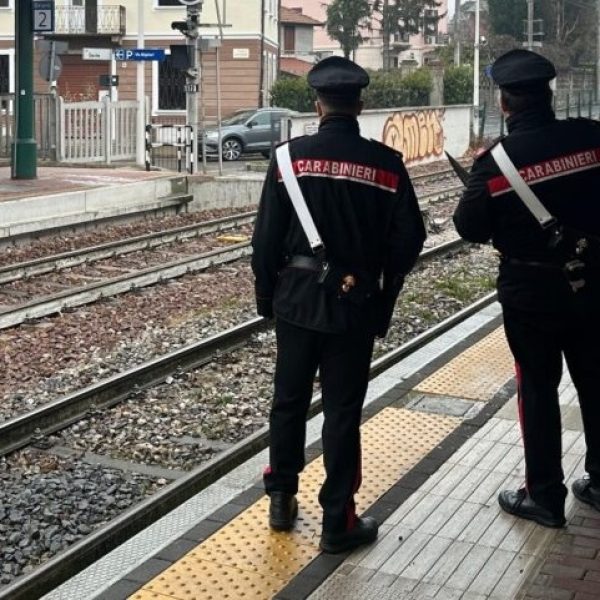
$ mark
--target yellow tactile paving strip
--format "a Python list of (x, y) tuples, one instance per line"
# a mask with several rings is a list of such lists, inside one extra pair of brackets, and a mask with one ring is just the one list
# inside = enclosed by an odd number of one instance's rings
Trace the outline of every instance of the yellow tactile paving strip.
[[(300, 512), (296, 528), (292, 533), (272, 533), (267, 526), (268, 498), (262, 498), (167, 570), (162, 573), (131, 597), (135, 600), (164, 600), (168, 598), (180, 600), (202, 600), (269, 599), (318, 555), (321, 512), (317, 497), (324, 475), (322, 459), (318, 458), (307, 466), (301, 477), (299, 498)], [(424, 456), (458, 426), (460, 420), (455, 418), (421, 413), (404, 409), (387, 408), (364, 424), (362, 430), (363, 450), (363, 483), (357, 497), (359, 512), (364, 511), (394, 484)]]
[(499, 328), (450, 361), (443, 367), (415, 387), (416, 391), (460, 398), (486, 401), (491, 400), (497, 392), (514, 374), (514, 361), (505, 338), (503, 328)]
[[(321, 512), (317, 497), (324, 475), (322, 458), (318, 458), (307, 466), (301, 477), (298, 499), (301, 508), (295, 530), (288, 533), (271, 532), (267, 524), (268, 499), (263, 497), (176, 563), (145, 585), (129, 600), (259, 600), (271, 598), (318, 555)], [(358, 512), (362, 512), (372, 504), (460, 424), (460, 418), (424, 413), (402, 408), (385, 408), (362, 426), (363, 460), (363, 483), (357, 496)], [(498, 330), (450, 362), (418, 386), (417, 390), (452, 396), (482, 400), (490, 399), (512, 374), (512, 364), (502, 331)], [(469, 378), (476, 378), (475, 384), (469, 385)]]

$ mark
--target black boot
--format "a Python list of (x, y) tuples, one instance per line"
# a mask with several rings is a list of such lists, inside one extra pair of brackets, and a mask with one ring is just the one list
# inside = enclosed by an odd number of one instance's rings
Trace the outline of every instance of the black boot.
[(335, 554), (348, 551), (362, 545), (374, 542), (376, 540), (378, 532), (378, 524), (374, 518), (370, 517), (358, 518), (354, 527), (350, 530), (337, 533), (331, 533), (323, 532), (320, 542), (320, 548), (323, 552)]
[(530, 520), (547, 527), (556, 528), (563, 527), (566, 523), (564, 513), (558, 514), (536, 503), (529, 495), (525, 489), (521, 489), (517, 491), (504, 490), (500, 493), (498, 498), (500, 506), (505, 512), (518, 517)]
[(272, 529), (279, 531), (290, 531), (293, 527), (297, 516), (298, 508), (297, 501), (295, 495), (286, 492), (272, 491), (270, 495), (269, 524)]
[(593, 486), (589, 478), (582, 478), (576, 480), (572, 485), (572, 490), (576, 498), (585, 503), (590, 505), (600, 512), (600, 487)]

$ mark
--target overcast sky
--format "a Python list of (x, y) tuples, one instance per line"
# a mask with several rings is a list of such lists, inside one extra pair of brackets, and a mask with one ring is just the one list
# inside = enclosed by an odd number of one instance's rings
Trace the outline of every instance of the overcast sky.
[(448, 0), (448, 9), (449, 15), (452, 15), (454, 13), (455, 5), (455, 0)]

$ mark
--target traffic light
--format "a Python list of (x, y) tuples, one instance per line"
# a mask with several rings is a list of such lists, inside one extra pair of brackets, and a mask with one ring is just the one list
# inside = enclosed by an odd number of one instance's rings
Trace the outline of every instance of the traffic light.
[(173, 30), (177, 30), (185, 36), (188, 37), (194, 37), (197, 35), (199, 24), (199, 14), (193, 13), (188, 15), (187, 21), (175, 21), (171, 23), (171, 27)]

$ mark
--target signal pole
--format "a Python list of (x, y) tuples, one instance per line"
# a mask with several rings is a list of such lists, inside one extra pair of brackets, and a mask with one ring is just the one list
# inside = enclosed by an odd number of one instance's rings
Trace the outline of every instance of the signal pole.
[(37, 145), (34, 132), (33, 64), (34, 46), (32, 0), (20, 0), (14, 4), (15, 16), (15, 49), (16, 71), (15, 110), (15, 135), (12, 147), (11, 175), (12, 179), (35, 179), (37, 175)]
[[(138, 61), (137, 68), (137, 93), (136, 93), (138, 105), (137, 122), (137, 165), (145, 165), (145, 147), (146, 135), (145, 131), (146, 121), (145, 110), (146, 112), (145, 91), (145, 61)], [(144, 23), (144, 10), (145, 0), (138, 0), (138, 38), (137, 45), (141, 49), (145, 47)]]
[(460, 66), (461, 62), (461, 55), (460, 26), (461, 4), (461, 0), (455, 0), (455, 17), (454, 35), (455, 39), (454, 62), (455, 66)]
[(473, 135), (474, 139), (477, 139), (479, 135), (479, 111), (480, 99), (479, 76), (479, 66), (480, 58), (479, 54), (480, 48), (480, 0), (476, 0), (475, 11), (475, 31), (473, 77), (473, 108), (474, 112), (473, 117)]
[(527, 31), (527, 44), (528, 50), (533, 51), (534, 45), (534, 0), (527, 0), (528, 8)]
[(187, 42), (190, 59), (190, 67), (187, 72), (186, 102), (187, 114), (187, 123), (191, 126), (193, 134), (192, 139), (192, 168), (194, 173), (198, 173), (198, 150), (200, 142), (199, 135), (198, 103), (199, 81), (198, 48), (199, 26), (199, 22), (202, 0), (198, 5), (188, 5), (187, 10), (188, 32)]

